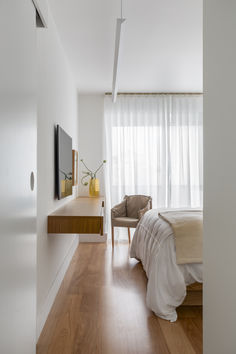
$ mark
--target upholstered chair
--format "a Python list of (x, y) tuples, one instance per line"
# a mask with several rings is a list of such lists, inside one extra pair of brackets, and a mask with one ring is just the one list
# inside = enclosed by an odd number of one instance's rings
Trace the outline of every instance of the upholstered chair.
[(111, 209), (111, 215), (112, 237), (112, 246), (114, 246), (114, 227), (128, 227), (128, 238), (130, 244), (130, 228), (136, 228), (137, 225), (142, 216), (149, 210), (152, 209), (152, 199), (150, 196), (140, 195), (132, 195), (128, 196), (125, 196), (122, 202)]

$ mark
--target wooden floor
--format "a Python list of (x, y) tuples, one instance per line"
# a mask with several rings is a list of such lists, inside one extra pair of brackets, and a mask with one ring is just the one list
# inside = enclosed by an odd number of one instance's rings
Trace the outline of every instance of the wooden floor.
[(116, 244), (113, 252), (110, 244), (80, 244), (74, 256), (37, 345), (37, 354), (66, 354), (75, 353), (88, 354), (92, 353), (105, 354), (150, 354), (155, 353), (164, 354), (168, 353), (183, 354), (202, 353), (202, 307), (188, 307), (178, 309), (178, 321), (173, 323), (157, 318), (146, 306), (145, 301), (147, 280), (141, 264), (134, 260), (129, 258), (129, 246), (125, 243)]

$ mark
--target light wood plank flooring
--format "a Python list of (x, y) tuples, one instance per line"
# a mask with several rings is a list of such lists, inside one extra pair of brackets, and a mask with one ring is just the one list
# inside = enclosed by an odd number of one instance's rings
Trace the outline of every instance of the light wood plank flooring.
[(37, 345), (37, 354), (73, 354), (150, 354), (154, 353), (165, 354), (183, 354), (202, 353), (202, 307), (183, 307), (178, 310), (179, 319), (174, 324), (158, 318), (146, 307), (145, 301), (147, 280), (141, 264), (134, 260), (129, 258), (129, 245), (125, 243), (116, 243), (113, 252), (110, 244), (80, 244), (73, 258), (41, 335)]

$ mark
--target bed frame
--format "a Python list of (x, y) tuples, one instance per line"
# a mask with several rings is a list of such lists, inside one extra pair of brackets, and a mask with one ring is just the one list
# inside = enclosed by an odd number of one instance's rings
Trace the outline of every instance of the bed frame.
[(187, 287), (187, 294), (184, 301), (181, 306), (202, 306), (203, 303), (202, 298), (202, 283), (195, 282), (195, 283), (188, 286)]

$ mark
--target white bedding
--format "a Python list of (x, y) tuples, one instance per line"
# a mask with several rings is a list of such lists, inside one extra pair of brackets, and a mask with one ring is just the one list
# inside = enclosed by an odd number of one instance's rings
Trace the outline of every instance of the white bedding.
[(172, 322), (176, 321), (177, 317), (176, 309), (183, 301), (186, 295), (186, 286), (196, 282), (202, 282), (202, 264), (198, 263), (178, 265), (176, 263), (175, 244), (173, 232), (170, 225), (165, 221), (158, 217), (158, 211), (153, 209), (147, 212), (140, 221), (135, 231), (131, 246), (130, 257), (141, 261), (147, 276), (148, 280), (146, 301), (149, 308), (158, 316)]

